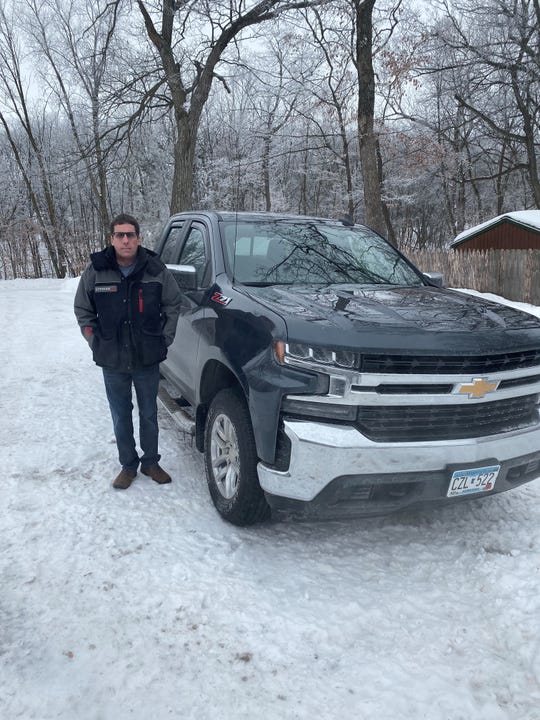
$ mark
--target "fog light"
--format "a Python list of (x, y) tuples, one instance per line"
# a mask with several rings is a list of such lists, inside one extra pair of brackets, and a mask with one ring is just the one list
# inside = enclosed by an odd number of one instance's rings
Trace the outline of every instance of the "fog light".
[(328, 394), (333, 396), (342, 397), (345, 395), (347, 384), (344, 378), (334, 376), (330, 376), (329, 390)]
[(311, 401), (303, 401), (295, 399), (284, 398), (282, 402), (282, 411), (288, 413), (301, 416), (314, 417), (323, 420), (331, 420), (352, 421), (356, 420), (357, 410), (356, 406), (322, 403)]

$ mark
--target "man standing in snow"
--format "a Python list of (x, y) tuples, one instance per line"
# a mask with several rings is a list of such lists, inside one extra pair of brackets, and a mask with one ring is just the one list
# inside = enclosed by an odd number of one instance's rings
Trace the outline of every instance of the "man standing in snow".
[[(141, 472), (160, 484), (170, 483), (172, 477), (159, 466), (158, 440), (157, 397), (159, 378), (159, 363), (167, 356), (167, 348), (173, 341), (180, 309), (181, 295), (175, 279), (155, 253), (141, 246), (140, 228), (137, 219), (122, 213), (111, 222), (111, 245), (104, 250), (91, 255), (91, 262), (82, 275), (75, 297), (74, 310), (83, 335), (91, 347), (95, 363), (103, 369), (104, 382), (113, 422), (121, 469), (113, 484), (114, 489), (127, 489), (135, 478), (140, 462)], [(134, 440), (132, 409), (132, 386), (135, 387), (140, 419), (140, 446), (144, 454), (139, 458)]]

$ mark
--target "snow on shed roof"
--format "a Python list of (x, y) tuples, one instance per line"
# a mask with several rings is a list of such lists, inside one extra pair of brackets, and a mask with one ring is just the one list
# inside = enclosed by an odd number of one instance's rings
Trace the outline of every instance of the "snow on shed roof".
[(540, 232), (540, 210), (528, 210), (524, 211), (516, 211), (503, 214), (495, 217), (485, 222), (464, 231), (457, 235), (450, 245), (452, 247), (460, 244), (469, 238), (490, 227), (496, 225), (505, 220), (508, 220), (516, 224), (530, 228), (536, 231)]

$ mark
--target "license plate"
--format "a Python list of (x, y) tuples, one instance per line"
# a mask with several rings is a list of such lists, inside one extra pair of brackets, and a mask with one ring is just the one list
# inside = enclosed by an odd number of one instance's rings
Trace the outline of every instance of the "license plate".
[(486, 467), (457, 470), (452, 475), (447, 493), (447, 497), (452, 497), (477, 493), (486, 492), (492, 490), (500, 470), (500, 465)]

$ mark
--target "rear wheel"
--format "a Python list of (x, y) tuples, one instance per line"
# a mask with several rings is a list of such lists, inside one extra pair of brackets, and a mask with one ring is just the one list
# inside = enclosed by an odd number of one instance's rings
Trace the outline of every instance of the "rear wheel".
[(256, 447), (249, 412), (245, 403), (233, 389), (226, 389), (219, 392), (211, 403), (206, 420), (205, 429), (205, 462), (207, 478), (210, 494), (216, 508), (223, 518), (236, 525), (249, 525), (266, 519), (269, 515), (269, 508), (258, 480)]

